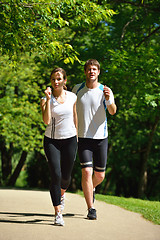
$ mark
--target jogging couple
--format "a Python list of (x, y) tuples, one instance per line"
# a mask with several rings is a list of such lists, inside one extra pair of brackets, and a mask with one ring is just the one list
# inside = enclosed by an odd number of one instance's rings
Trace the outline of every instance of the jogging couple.
[(51, 176), (50, 193), (55, 212), (55, 219), (54, 224), (64, 226), (64, 222), (62, 212), (64, 208), (64, 196), (71, 180), (71, 174), (76, 156), (77, 150), (77, 141), (78, 143), (78, 153), (82, 171), (82, 187), (88, 210), (87, 218), (92, 220), (97, 219), (96, 209), (94, 207), (94, 193), (95, 189), (104, 179), (107, 160), (108, 137), (108, 133), (106, 111), (113, 115), (116, 113), (116, 107), (112, 90), (108, 87), (103, 85), (98, 82), (98, 78), (100, 73), (100, 65), (98, 61), (94, 59), (89, 59), (84, 66), (84, 72), (87, 80), (73, 87), (72, 93), (66, 90), (66, 85), (67, 79), (66, 72), (61, 68), (57, 68), (52, 71), (50, 78), (52, 89), (49, 86), (45, 91), (45, 97), (41, 99), (41, 109), (44, 123), (47, 124), (44, 139), (44, 150), (49, 166)]

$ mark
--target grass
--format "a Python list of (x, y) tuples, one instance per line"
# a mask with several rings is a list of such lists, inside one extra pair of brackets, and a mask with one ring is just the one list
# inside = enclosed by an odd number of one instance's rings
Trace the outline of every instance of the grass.
[[(106, 195), (96, 194), (96, 200), (99, 200), (105, 202), (109, 204), (113, 204), (114, 205), (119, 206), (127, 210), (135, 212), (140, 214), (146, 219), (153, 222), (155, 224), (156, 224), (160, 225), (160, 202), (156, 201), (142, 200), (141, 199), (129, 198), (119, 197)], [(81, 195), (83, 195), (82, 191), (78, 193)]]

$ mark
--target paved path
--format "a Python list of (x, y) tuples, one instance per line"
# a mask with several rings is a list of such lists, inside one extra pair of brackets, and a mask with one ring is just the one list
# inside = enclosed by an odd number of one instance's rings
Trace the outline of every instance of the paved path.
[(66, 193), (66, 204), (64, 212), (65, 227), (53, 226), (53, 212), (49, 192), (47, 191), (36, 191), (12, 190), (0, 189), (0, 240), (160, 240), (160, 225), (155, 225), (144, 219), (139, 214), (128, 211), (116, 206), (97, 201), (94, 203), (97, 210), (98, 219), (94, 221), (88, 220), (86, 218), (87, 212), (84, 198), (76, 194)]

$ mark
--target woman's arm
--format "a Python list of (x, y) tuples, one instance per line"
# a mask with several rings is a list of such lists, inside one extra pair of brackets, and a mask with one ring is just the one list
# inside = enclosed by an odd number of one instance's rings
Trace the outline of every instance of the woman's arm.
[(50, 122), (51, 117), (50, 104), (51, 94), (51, 90), (49, 86), (45, 91), (46, 99), (41, 99), (40, 106), (41, 106), (42, 114), (43, 119), (44, 123), (48, 125)]
[(50, 122), (51, 117), (50, 108), (50, 100), (41, 99), (40, 105), (41, 107), (42, 112), (43, 122), (48, 125)]
[(77, 130), (77, 137), (78, 135), (78, 121), (76, 107), (76, 101), (73, 106), (73, 118), (75, 126)]

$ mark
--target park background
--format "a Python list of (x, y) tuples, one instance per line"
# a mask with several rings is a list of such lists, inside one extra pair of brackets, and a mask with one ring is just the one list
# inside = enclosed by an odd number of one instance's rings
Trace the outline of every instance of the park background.
[[(113, 90), (117, 107), (117, 113), (113, 116), (108, 116), (109, 141), (108, 160), (105, 181), (96, 189), (97, 193), (119, 196), (139, 198), (159, 201), (160, 197), (160, 128), (159, 124), (160, 116), (160, 54), (160, 32), (160, 4), (158, 0), (151, 1), (139, 0), (110, 0), (66, 0), (62, 1), (36, 0), (32, 1), (14, 0), (1, 0), (0, 6), (0, 129), (0, 187), (14, 187), (48, 189), (49, 181), (49, 172), (43, 149), (43, 139), (45, 128), (40, 111), (40, 100), (44, 95), (44, 91), (50, 84), (49, 75), (54, 66), (60, 66), (66, 70), (68, 77), (67, 85), (69, 90), (76, 84), (85, 80), (83, 65), (88, 58), (96, 58), (101, 64), (100, 82), (107, 85)], [(81, 171), (77, 155), (72, 175), (72, 181), (68, 190), (75, 192), (81, 188)]]

